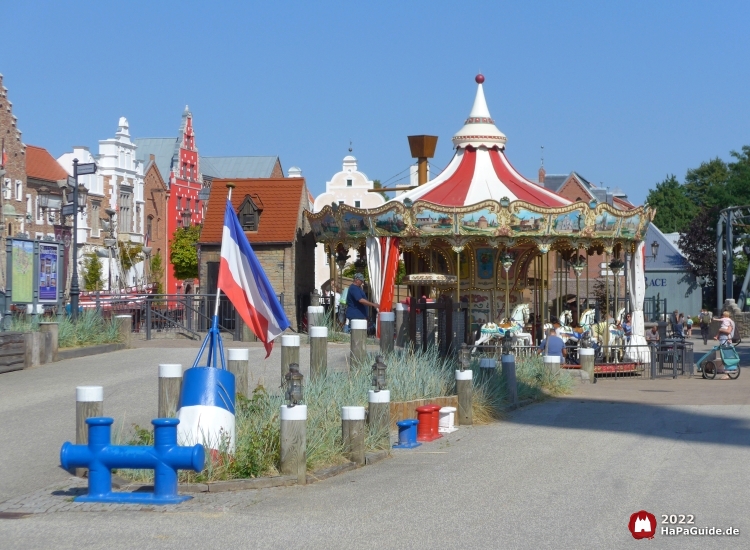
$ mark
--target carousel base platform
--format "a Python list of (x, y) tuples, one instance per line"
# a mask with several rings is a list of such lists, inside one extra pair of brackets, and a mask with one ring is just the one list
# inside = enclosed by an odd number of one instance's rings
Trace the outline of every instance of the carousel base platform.
[[(615, 363), (595, 364), (594, 370), (595, 374), (605, 375), (606, 374), (633, 373), (637, 372), (637, 363), (633, 362), (626, 362), (624, 363)], [(561, 368), (573, 370), (580, 370), (580, 365), (561, 365)]]

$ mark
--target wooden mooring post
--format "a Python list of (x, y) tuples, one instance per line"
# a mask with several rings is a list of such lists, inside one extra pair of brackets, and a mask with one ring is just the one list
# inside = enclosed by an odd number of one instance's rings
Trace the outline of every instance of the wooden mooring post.
[(455, 372), (458, 400), (458, 424), (462, 426), (473, 425), (473, 413), (472, 409), (473, 393), (473, 370), (456, 370)]
[(368, 397), (368, 419), (371, 433), (380, 434), (387, 439), (387, 448), (390, 448), (390, 390), (384, 390), (377, 391), (373, 390), (369, 390)]
[(280, 411), (280, 447), (281, 469), (282, 475), (288, 475), (297, 476), (298, 484), (306, 485), (306, 429), (307, 409), (306, 405), (282, 405)]
[(514, 408), (518, 406), (518, 395), (515, 356), (512, 354), (502, 354), (501, 361), (502, 374), (505, 381), (508, 394), (508, 398), (510, 403)]
[(359, 465), (365, 465), (365, 434), (366, 430), (365, 421), (365, 408), (360, 406), (345, 406), (341, 408), (342, 426), (342, 439), (345, 452), (350, 460)]
[[(88, 445), (88, 427), (85, 419), (103, 416), (103, 386), (78, 386), (76, 389), (76, 444), (83, 445)], [(75, 468), (75, 476), (82, 477), (87, 473), (87, 468)]]
[(183, 372), (181, 364), (159, 364), (158, 369), (158, 405), (157, 418), (171, 418), (175, 417), (178, 409), (181, 389)]
[(395, 317), (395, 313), (389, 311), (379, 312), (380, 328), (380, 349), (381, 353), (387, 354), (392, 352), (394, 348)]
[[(596, 383), (594, 366), (595, 360), (595, 350), (592, 348), (580, 348), (578, 351), (581, 369), (582, 373), (586, 373), (588, 377), (588, 382), (592, 383)], [(583, 379), (585, 382), (585, 377)]]
[(325, 376), (327, 371), (327, 350), (328, 328), (324, 326), (314, 326), (309, 328), (310, 344), (310, 379), (320, 376)]
[(229, 348), (227, 351), (227, 369), (235, 375), (235, 394), (249, 397), (251, 393), (250, 389), (249, 372), (249, 349), (245, 348)]
[(367, 361), (366, 341), (367, 335), (367, 320), (363, 319), (352, 319), (350, 322), (350, 364), (360, 363), (361, 364)]

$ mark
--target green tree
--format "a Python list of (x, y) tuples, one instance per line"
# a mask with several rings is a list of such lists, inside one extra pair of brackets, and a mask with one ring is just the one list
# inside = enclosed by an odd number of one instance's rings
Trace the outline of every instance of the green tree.
[(142, 250), (143, 246), (140, 244), (133, 244), (121, 241), (117, 242), (121, 266), (124, 272), (126, 273), (136, 264), (143, 260)]
[(162, 256), (160, 251), (157, 251), (152, 257), (150, 263), (150, 277), (151, 281), (156, 282), (156, 294), (164, 294), (163, 283), (163, 279), (164, 273)]
[(94, 253), (85, 255), (82, 268), (83, 286), (86, 291), (102, 290), (102, 283), (103, 267), (99, 257)]
[[(380, 180), (376, 179), (377, 180), (373, 180), (373, 188), (376, 189), (380, 189), (383, 187)], [(386, 201), (390, 200), (390, 198), (387, 192), (380, 192), (379, 194), (384, 197)]]
[(193, 279), (198, 277), (198, 266), (197, 245), (200, 235), (201, 229), (201, 225), (191, 225), (190, 227), (184, 228), (178, 228), (174, 233), (171, 245), (170, 258), (170, 262), (174, 268), (175, 272), (175, 277), (180, 280), (189, 279)]
[(694, 217), (698, 210), (698, 206), (689, 199), (685, 187), (681, 185), (674, 175), (670, 175), (663, 181), (657, 184), (655, 189), (649, 191), (646, 201), (649, 206), (656, 209), (656, 215), (653, 222), (662, 232), (669, 233), (683, 231)]
[(688, 170), (685, 177), (685, 192), (689, 200), (695, 205), (709, 207), (716, 206), (712, 204), (714, 197), (715, 189), (724, 187), (727, 183), (730, 174), (728, 165), (718, 157), (707, 162), (702, 162), (698, 168)]

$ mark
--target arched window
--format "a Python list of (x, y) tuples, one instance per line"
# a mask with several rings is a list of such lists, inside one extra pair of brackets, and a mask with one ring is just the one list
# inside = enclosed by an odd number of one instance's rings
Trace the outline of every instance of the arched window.
[(153, 239), (152, 229), (153, 231), (153, 218), (152, 214), (147, 217), (146, 229), (146, 233), (150, 241), (151, 240)]

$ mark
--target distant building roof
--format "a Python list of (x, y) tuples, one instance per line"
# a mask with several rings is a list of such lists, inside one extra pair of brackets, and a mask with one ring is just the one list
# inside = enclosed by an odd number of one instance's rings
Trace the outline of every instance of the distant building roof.
[[(262, 204), (262, 212), (259, 220), (257, 232), (245, 232), (250, 243), (290, 243), (295, 240), (298, 222), (301, 218), (301, 209), (307, 206), (308, 195), (304, 178), (284, 178), (240, 179), (232, 177), (231, 181), (235, 184), (232, 196), (232, 203), (236, 211), (240, 207), (247, 195), (257, 196)], [(226, 183), (230, 180), (214, 178), (211, 188), (211, 193), (200, 239), (201, 243), (221, 243), (227, 191)]]
[[(646, 271), (684, 271), (691, 266), (676, 244), (677, 239), (679, 239), (679, 233), (663, 234), (652, 222), (648, 227), (644, 238), (646, 259), (645, 266)], [(651, 245), (655, 240), (659, 245), (658, 252), (655, 260), (651, 255)]]
[(136, 154), (136, 158), (143, 163), (144, 167), (148, 165), (150, 159), (150, 155), (154, 155), (156, 164), (163, 179), (167, 182), (169, 182), (173, 159), (177, 157), (179, 146), (179, 138), (137, 138), (133, 140), (137, 147)]
[(568, 175), (564, 174), (560, 175), (556, 174), (549, 174), (545, 175), (543, 185), (544, 187), (556, 192), (559, 190), (568, 178)]
[(51, 154), (44, 148), (31, 145), (26, 145), (26, 169), (27, 177), (30, 178), (54, 182), (67, 179), (68, 174)]
[(200, 156), (200, 169), (202, 174), (210, 176), (214, 178), (270, 178), (278, 160), (278, 156), (248, 156), (226, 157), (208, 157)]

